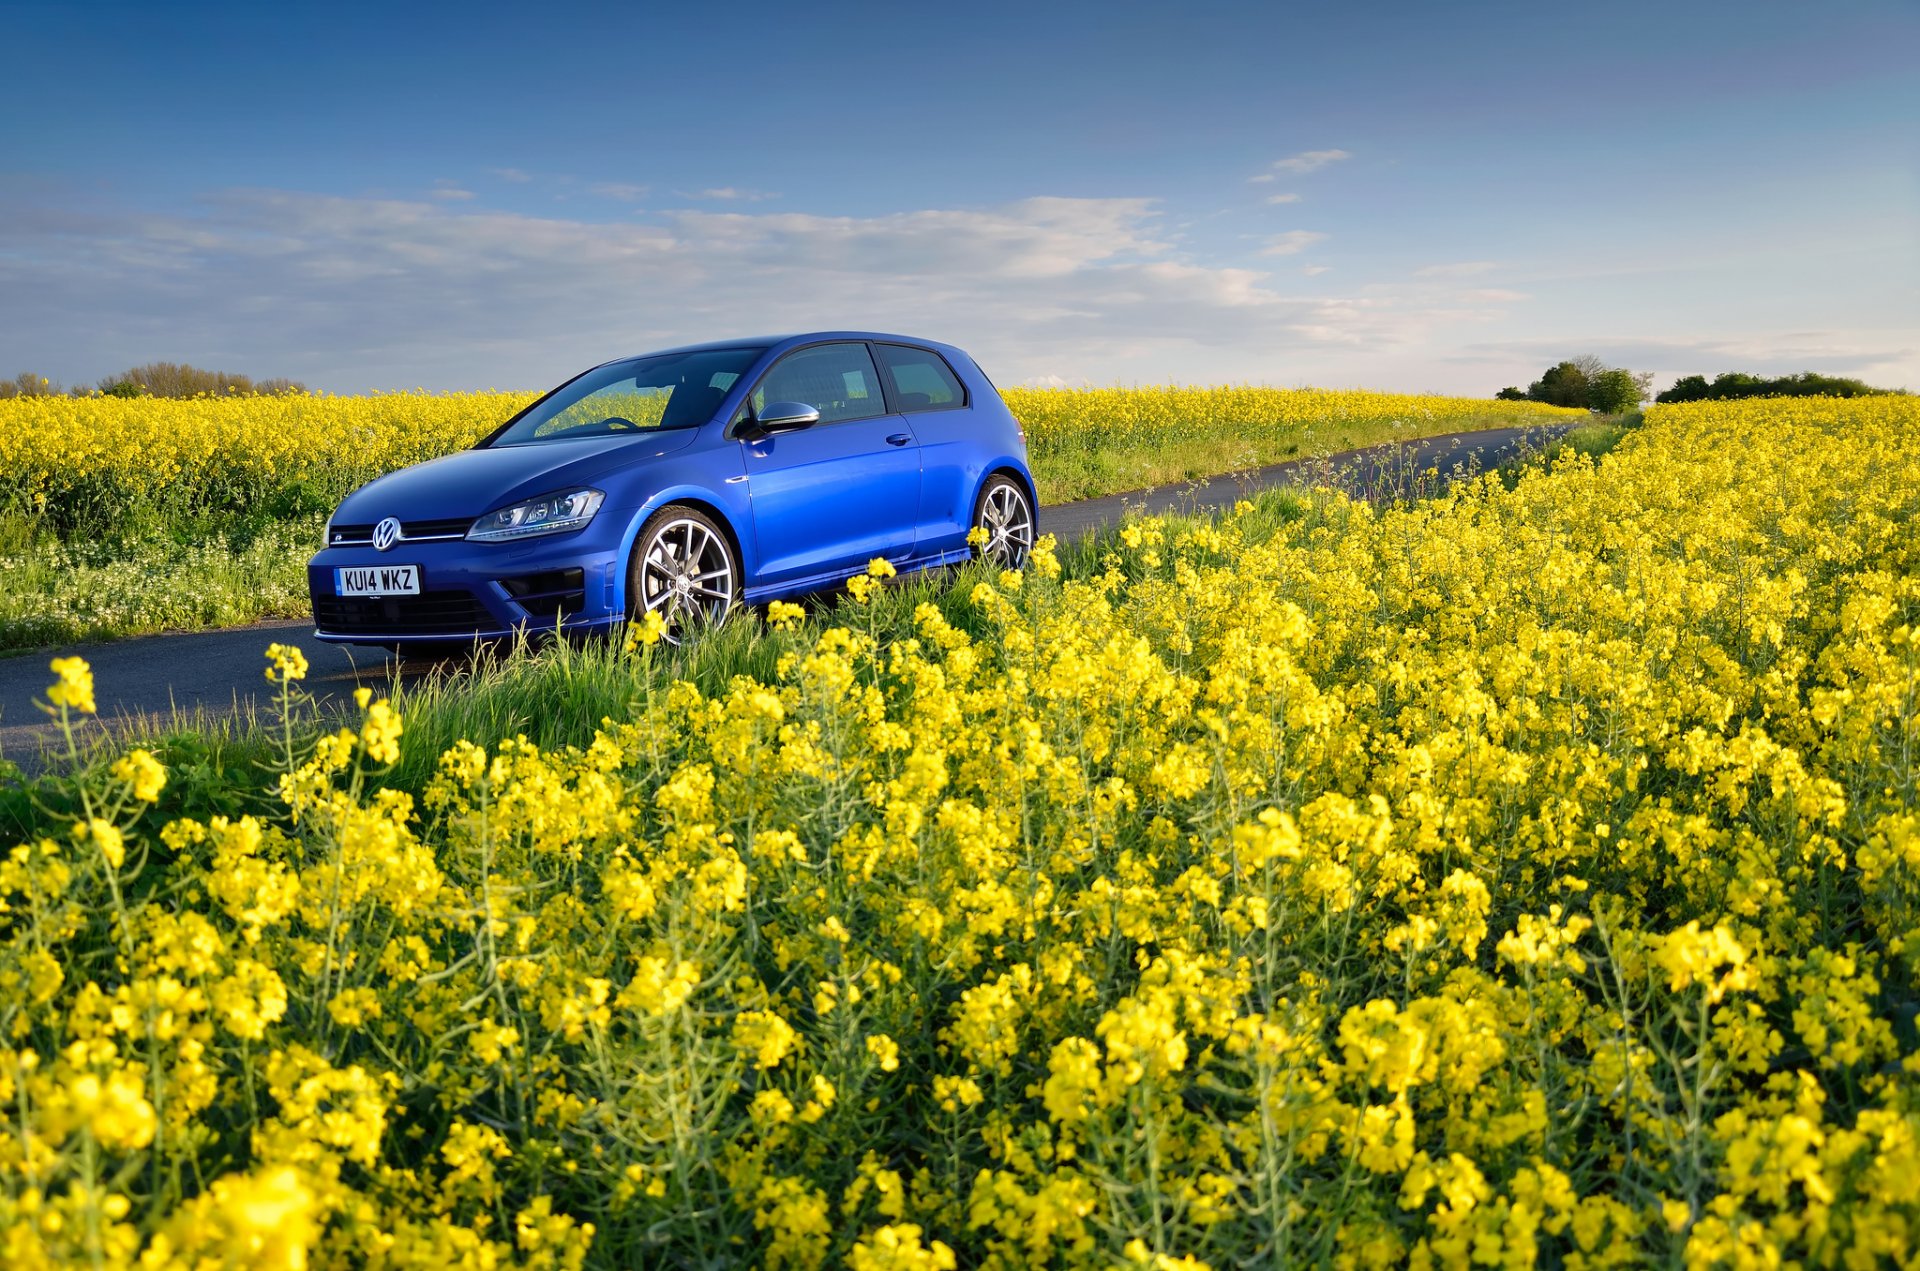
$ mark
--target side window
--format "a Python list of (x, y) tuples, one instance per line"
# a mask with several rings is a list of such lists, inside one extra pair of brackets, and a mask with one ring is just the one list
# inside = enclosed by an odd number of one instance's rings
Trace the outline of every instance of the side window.
[(887, 414), (876, 368), (866, 346), (861, 343), (836, 343), (801, 349), (782, 358), (761, 380), (751, 397), (756, 413), (770, 402), (800, 402), (817, 407), (822, 425)]
[(902, 413), (964, 406), (966, 399), (964, 389), (944, 359), (933, 351), (907, 346), (882, 344), (877, 346)]

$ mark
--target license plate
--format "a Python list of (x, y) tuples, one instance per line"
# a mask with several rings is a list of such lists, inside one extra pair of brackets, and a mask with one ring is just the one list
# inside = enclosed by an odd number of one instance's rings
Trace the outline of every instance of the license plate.
[(420, 594), (420, 567), (416, 565), (393, 565), (370, 567), (342, 567), (335, 570), (336, 594), (340, 596), (370, 596), (372, 597)]

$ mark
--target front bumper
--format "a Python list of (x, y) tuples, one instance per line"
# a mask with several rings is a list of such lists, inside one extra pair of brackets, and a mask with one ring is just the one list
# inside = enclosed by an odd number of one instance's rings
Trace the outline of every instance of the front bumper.
[[(502, 544), (403, 541), (385, 553), (364, 545), (324, 548), (309, 561), (308, 574), (317, 637), (326, 642), (397, 645), (503, 638), (522, 632), (583, 632), (612, 627), (624, 619), (620, 518), (601, 514), (587, 529), (550, 538)], [(418, 564), (421, 590), (419, 595), (375, 598), (338, 596), (335, 571), (343, 567)]]

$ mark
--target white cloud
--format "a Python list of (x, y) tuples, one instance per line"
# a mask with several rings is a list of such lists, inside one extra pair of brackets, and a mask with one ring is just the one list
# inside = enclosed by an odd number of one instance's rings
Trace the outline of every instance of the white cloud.
[(1351, 153), (1342, 149), (1303, 151), (1274, 162), (1267, 171), (1250, 178), (1252, 183), (1267, 183), (1276, 180), (1279, 173), (1307, 174), (1352, 157)]
[(1418, 269), (1414, 273), (1414, 277), (1429, 278), (1454, 278), (1475, 276), (1498, 268), (1499, 262), (1482, 260), (1431, 265)]
[(1500, 303), (1530, 299), (1532, 294), (1508, 289), (1492, 288), (1468, 289), (1463, 294), (1464, 298), (1475, 301), (1482, 301)]
[(1294, 255), (1328, 238), (1327, 234), (1313, 231), (1295, 230), (1281, 234), (1270, 239), (1267, 246), (1262, 249), (1260, 255), (1273, 256)]
[(443, 181), (438, 183), (434, 189), (430, 191), (430, 196), (435, 199), (447, 201), (464, 201), (473, 199), (475, 195), (472, 191), (460, 187), (450, 182)]
[(635, 184), (602, 182), (589, 186), (590, 193), (603, 197), (625, 202), (638, 202), (646, 198), (650, 187)]
[(1301, 197), (1298, 193), (1282, 193), (1268, 196), (1266, 202), (1273, 205), (1290, 204), (1299, 202)]
[(530, 182), (533, 178), (531, 174), (521, 169), (507, 167), (487, 169), (490, 174), (504, 181), (517, 184)]
[(731, 187), (718, 187), (689, 192), (676, 191), (681, 197), (705, 201), (734, 201), (757, 202), (776, 199), (780, 197), (777, 193)]
[(1325, 265), (1317, 265), (1302, 266), (1301, 273), (1309, 277), (1316, 276), (1330, 271), (1332, 267)]
[[(710, 209), (661, 212), (645, 223), (539, 216), (463, 204), (251, 190), (209, 196), (191, 214), (82, 214), (68, 207), (9, 205), (0, 216), (0, 293), (34, 297), (33, 304), (0, 307), (0, 345), (44, 374), (81, 382), (118, 367), (162, 358), (291, 377), (334, 392), (398, 386), (542, 388), (597, 360), (675, 343), (776, 331), (844, 327), (900, 330), (953, 341), (977, 355), (1002, 384), (1053, 375), (1070, 382), (1245, 381), (1432, 387), (1418, 367), (1463, 344), (1463, 324), (1487, 321), (1488, 303), (1411, 284), (1331, 297), (1288, 288), (1324, 269), (1290, 260), (1282, 275), (1186, 252), (1151, 199), (1031, 198), (987, 208), (917, 210), (863, 217)], [(1274, 255), (1293, 255), (1325, 236), (1298, 230), (1264, 244)], [(1487, 371), (1454, 365), (1450, 373), (1471, 385)]]

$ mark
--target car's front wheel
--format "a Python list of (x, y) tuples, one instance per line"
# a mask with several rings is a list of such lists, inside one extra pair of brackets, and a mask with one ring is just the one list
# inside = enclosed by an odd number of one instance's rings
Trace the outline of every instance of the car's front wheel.
[(659, 510), (647, 520), (636, 539), (628, 579), (629, 617), (636, 620), (649, 610), (659, 613), (666, 625), (665, 639), (677, 644), (701, 629), (720, 625), (738, 601), (741, 586), (739, 565), (727, 534), (709, 515), (691, 506), (673, 504)]
[(1003, 474), (997, 474), (989, 479), (982, 491), (974, 517), (974, 532), (970, 537), (976, 558), (993, 561), (1005, 568), (1016, 569), (1023, 565), (1033, 545), (1035, 536), (1035, 519), (1031, 501), (1024, 487), (1016, 480)]

